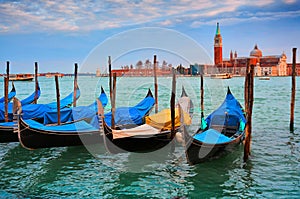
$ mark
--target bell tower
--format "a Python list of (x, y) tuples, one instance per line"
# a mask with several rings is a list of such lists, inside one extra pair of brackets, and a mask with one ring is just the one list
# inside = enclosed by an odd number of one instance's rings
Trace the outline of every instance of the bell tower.
[(215, 65), (222, 64), (223, 60), (222, 59), (222, 38), (220, 32), (219, 23), (217, 23), (217, 27), (216, 32), (214, 39), (214, 63)]

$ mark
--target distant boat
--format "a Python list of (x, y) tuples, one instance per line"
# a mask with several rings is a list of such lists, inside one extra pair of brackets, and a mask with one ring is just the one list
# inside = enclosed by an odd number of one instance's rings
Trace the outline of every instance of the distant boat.
[(239, 74), (236, 74), (232, 75), (232, 77), (241, 77), (241, 75)]
[(34, 77), (31, 75), (21, 74), (17, 74), (9, 77), (9, 81), (32, 81)]
[(270, 77), (266, 76), (262, 76), (264, 77), (259, 77), (259, 80), (270, 80)]
[(219, 74), (211, 74), (210, 78), (211, 77), (213, 79), (228, 79), (232, 78), (232, 75), (227, 73), (221, 73)]

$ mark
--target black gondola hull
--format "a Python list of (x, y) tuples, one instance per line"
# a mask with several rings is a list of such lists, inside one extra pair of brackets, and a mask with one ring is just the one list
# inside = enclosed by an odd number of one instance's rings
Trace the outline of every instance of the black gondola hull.
[(12, 127), (8, 127), (0, 126), (0, 143), (17, 142), (18, 142), (18, 135), (15, 131), (14, 133), (14, 128)]
[(115, 139), (112, 140), (105, 136), (105, 146), (107, 150), (111, 153), (132, 152), (143, 153), (152, 152), (160, 149), (164, 147), (169, 144), (172, 140), (172, 138), (168, 138), (171, 136), (169, 135), (161, 135), (163, 136), (158, 136), (139, 138), (132, 137)]
[(51, 132), (30, 128), (20, 117), (19, 121), (19, 125), (18, 138), (21, 144), (24, 148), (31, 149), (58, 147), (74, 146), (83, 145), (87, 145), (101, 143), (103, 139), (99, 131), (87, 132), (70, 132), (66, 133), (60, 132)]
[(223, 154), (229, 151), (232, 151), (235, 147), (241, 143), (243, 136), (244, 135), (241, 135), (230, 142), (225, 143), (221, 144), (207, 144), (199, 141), (190, 136), (186, 131), (185, 133), (186, 147), (185, 151), (188, 163), (191, 165), (193, 165), (204, 162), (208, 160), (214, 159), (219, 157)]
[(152, 152), (160, 149), (168, 145), (173, 139), (175, 137), (176, 131), (173, 133), (170, 131), (165, 131), (158, 134), (150, 135), (140, 135), (128, 137), (123, 138), (113, 139), (112, 131), (110, 127), (107, 126), (105, 122), (103, 122), (104, 139), (104, 143), (106, 148), (109, 152), (114, 154), (119, 153), (129, 152), (144, 153)]

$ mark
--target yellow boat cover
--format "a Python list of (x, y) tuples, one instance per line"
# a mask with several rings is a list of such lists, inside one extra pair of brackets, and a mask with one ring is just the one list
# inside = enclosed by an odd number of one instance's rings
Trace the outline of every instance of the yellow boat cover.
[[(164, 109), (158, 113), (150, 116), (147, 116), (145, 119), (145, 123), (149, 125), (158, 129), (165, 130), (171, 130), (171, 113), (170, 109)], [(180, 113), (179, 108), (176, 108), (175, 111), (175, 128), (182, 126), (180, 121), (181, 119), (180, 117)], [(191, 118), (189, 114), (187, 112), (183, 111), (183, 121), (185, 125), (190, 125), (191, 123)]]

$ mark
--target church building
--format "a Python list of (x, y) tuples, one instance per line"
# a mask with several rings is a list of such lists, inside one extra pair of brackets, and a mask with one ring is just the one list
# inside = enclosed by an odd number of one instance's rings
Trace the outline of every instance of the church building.
[(245, 75), (247, 59), (250, 63), (255, 65), (255, 76), (284, 76), (288, 75), (287, 66), (287, 58), (285, 53), (278, 55), (270, 55), (264, 56), (261, 50), (259, 49), (257, 44), (255, 44), (254, 49), (250, 53), (248, 57), (238, 57), (236, 50), (234, 53), (231, 51), (228, 59), (223, 58), (222, 45), (222, 37), (220, 31), (219, 23), (217, 23), (217, 27), (216, 32), (214, 39), (214, 69), (207, 70), (207, 73), (211, 74), (212, 73), (228, 73), (236, 75)]

